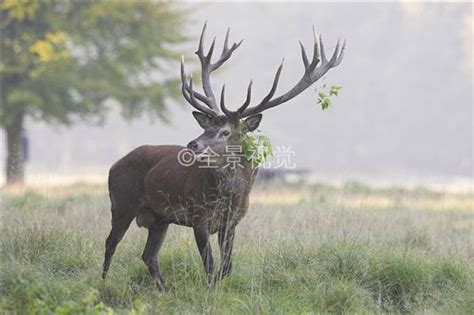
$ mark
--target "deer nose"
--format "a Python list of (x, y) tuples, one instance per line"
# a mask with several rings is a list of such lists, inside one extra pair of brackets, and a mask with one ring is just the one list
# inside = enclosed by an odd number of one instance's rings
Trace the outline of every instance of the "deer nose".
[(192, 141), (187, 144), (187, 148), (192, 149), (194, 150), (198, 148), (198, 144), (194, 141)]

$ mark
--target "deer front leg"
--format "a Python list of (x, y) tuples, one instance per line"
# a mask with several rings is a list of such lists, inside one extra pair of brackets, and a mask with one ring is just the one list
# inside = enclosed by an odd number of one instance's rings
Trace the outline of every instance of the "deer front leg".
[(221, 279), (230, 273), (232, 268), (232, 253), (233, 245), (235, 234), (235, 227), (228, 227), (226, 226), (219, 231), (218, 235), (218, 239), (220, 247), (221, 257), (221, 265), (220, 270), (218, 274), (219, 280)]
[(201, 255), (202, 260), (207, 277), (207, 282), (210, 286), (212, 282), (212, 275), (214, 271), (214, 263), (211, 246), (209, 240), (210, 233), (206, 227), (194, 227), (194, 233), (198, 248)]

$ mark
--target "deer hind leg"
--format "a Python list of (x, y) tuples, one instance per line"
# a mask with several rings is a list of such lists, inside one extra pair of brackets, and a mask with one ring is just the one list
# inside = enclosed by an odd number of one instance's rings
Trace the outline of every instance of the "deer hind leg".
[(158, 262), (157, 255), (164, 240), (166, 236), (167, 231), (169, 224), (157, 222), (152, 225), (148, 227), (149, 232), (148, 237), (145, 248), (143, 253), (142, 258), (155, 282), (159, 290), (165, 290), (164, 281), (161, 275)]
[[(127, 214), (119, 217), (113, 217), (112, 222), (112, 228), (110, 233), (107, 239), (106, 238), (105, 254), (102, 277), (105, 280), (108, 270), (110, 266), (111, 260), (115, 252), (116, 248), (118, 244), (122, 239), (125, 233), (126, 232), (135, 216), (135, 212), (131, 214)], [(112, 209), (113, 214), (116, 209)]]

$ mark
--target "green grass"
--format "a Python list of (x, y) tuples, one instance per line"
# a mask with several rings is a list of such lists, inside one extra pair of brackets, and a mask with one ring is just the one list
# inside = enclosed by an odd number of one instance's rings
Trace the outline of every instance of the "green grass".
[[(233, 273), (213, 289), (208, 289), (199, 255), (189, 228), (172, 227), (160, 253), (160, 262), (169, 292), (157, 291), (141, 258), (147, 232), (133, 225), (118, 248), (106, 282), (100, 279), (104, 242), (110, 228), (109, 204), (105, 188), (81, 184), (67, 187), (29, 189), (25, 191), (3, 191), (2, 216), (0, 288), (1, 292), (0, 313), (36, 314), (159, 313), (265, 314), (348, 313), (445, 313), (469, 314), (474, 308), (473, 213), (466, 205), (472, 204), (473, 196), (468, 194), (442, 194), (421, 189), (411, 190), (400, 188), (377, 190), (359, 183), (350, 183), (340, 188), (326, 185), (296, 186), (269, 185), (256, 187), (249, 213), (238, 228)], [(218, 259), (218, 249), (213, 239), (214, 255)]]

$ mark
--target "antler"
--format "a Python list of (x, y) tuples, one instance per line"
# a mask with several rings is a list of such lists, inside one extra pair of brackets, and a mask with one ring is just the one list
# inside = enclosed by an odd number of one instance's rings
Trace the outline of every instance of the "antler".
[[(251, 97), (252, 80), (249, 84), (247, 91), (247, 96), (243, 105), (236, 111), (232, 111), (226, 108), (225, 103), (225, 84), (221, 92), (220, 107), (223, 113), (230, 118), (237, 119), (254, 115), (260, 113), (265, 110), (279, 105), (288, 101), (298, 95), (318, 80), (331, 69), (339, 65), (342, 61), (344, 54), (345, 46), (345, 42), (340, 46), (339, 39), (333, 54), (329, 61), (326, 56), (322, 36), (317, 37), (313, 26), (314, 47), (313, 45), (313, 59), (309, 62), (304, 46), (300, 40), (301, 54), (305, 70), (303, 75), (293, 88), (278, 97), (273, 98), (276, 91), (283, 66), (284, 58), (277, 70), (270, 90), (258, 105), (249, 108)], [(243, 40), (228, 47), (228, 40), (230, 29), (227, 30), (223, 48), (220, 58), (213, 64), (211, 60), (215, 45), (215, 37), (206, 56), (203, 49), (204, 34), (206, 29), (207, 21), (203, 27), (199, 43), (198, 50), (195, 52), (199, 58), (201, 63), (201, 72), (204, 95), (194, 91), (191, 77), (188, 84), (183, 62), (182, 60), (181, 67), (182, 92), (187, 101), (194, 107), (200, 111), (216, 117), (220, 112), (213, 93), (210, 81), (210, 76), (211, 72), (217, 69), (226, 61), (230, 58), (232, 54), (241, 44)]]
[(318, 80), (331, 69), (339, 65), (343, 59), (345, 47), (345, 41), (340, 49), (340, 41), (338, 40), (335, 50), (330, 60), (328, 62), (326, 55), (321, 35), (319, 38), (319, 44), (314, 27), (313, 28), (313, 34), (314, 40), (313, 57), (310, 63), (309, 61), (304, 47), (300, 40), (301, 52), (305, 71), (302, 77), (295, 86), (285, 93), (273, 99), (279, 80), (283, 65), (283, 60), (275, 75), (271, 89), (269, 92), (259, 104), (253, 107), (245, 109), (242, 113), (240, 117), (245, 117), (257, 114), (265, 110), (279, 105), (286, 102), (298, 95)]
[(234, 119), (238, 119), (243, 116), (242, 115), (245, 110), (250, 105), (251, 97), (252, 81), (250, 81), (248, 86), (246, 99), (243, 105), (236, 111), (232, 111), (226, 108), (225, 103), (225, 85), (223, 85), (221, 93), (221, 108), (223, 113), (230, 118)]
[(189, 85), (187, 81), (187, 76), (184, 69), (184, 58), (182, 59), (181, 68), (182, 93), (186, 100), (195, 108), (200, 111), (208, 114), (212, 116), (217, 116), (220, 112), (213, 93), (210, 81), (210, 76), (211, 72), (217, 69), (226, 61), (230, 58), (232, 54), (241, 44), (243, 40), (237, 43), (234, 43), (229, 49), (228, 43), (230, 28), (227, 29), (226, 35), (222, 52), (218, 60), (214, 63), (211, 62), (215, 44), (215, 36), (206, 56), (204, 53), (203, 46), (204, 38), (207, 22), (205, 22), (201, 34), (198, 49), (195, 53), (199, 57), (201, 65), (201, 71), (202, 85), (205, 96), (193, 90), (192, 82), (192, 78), (189, 79)]

